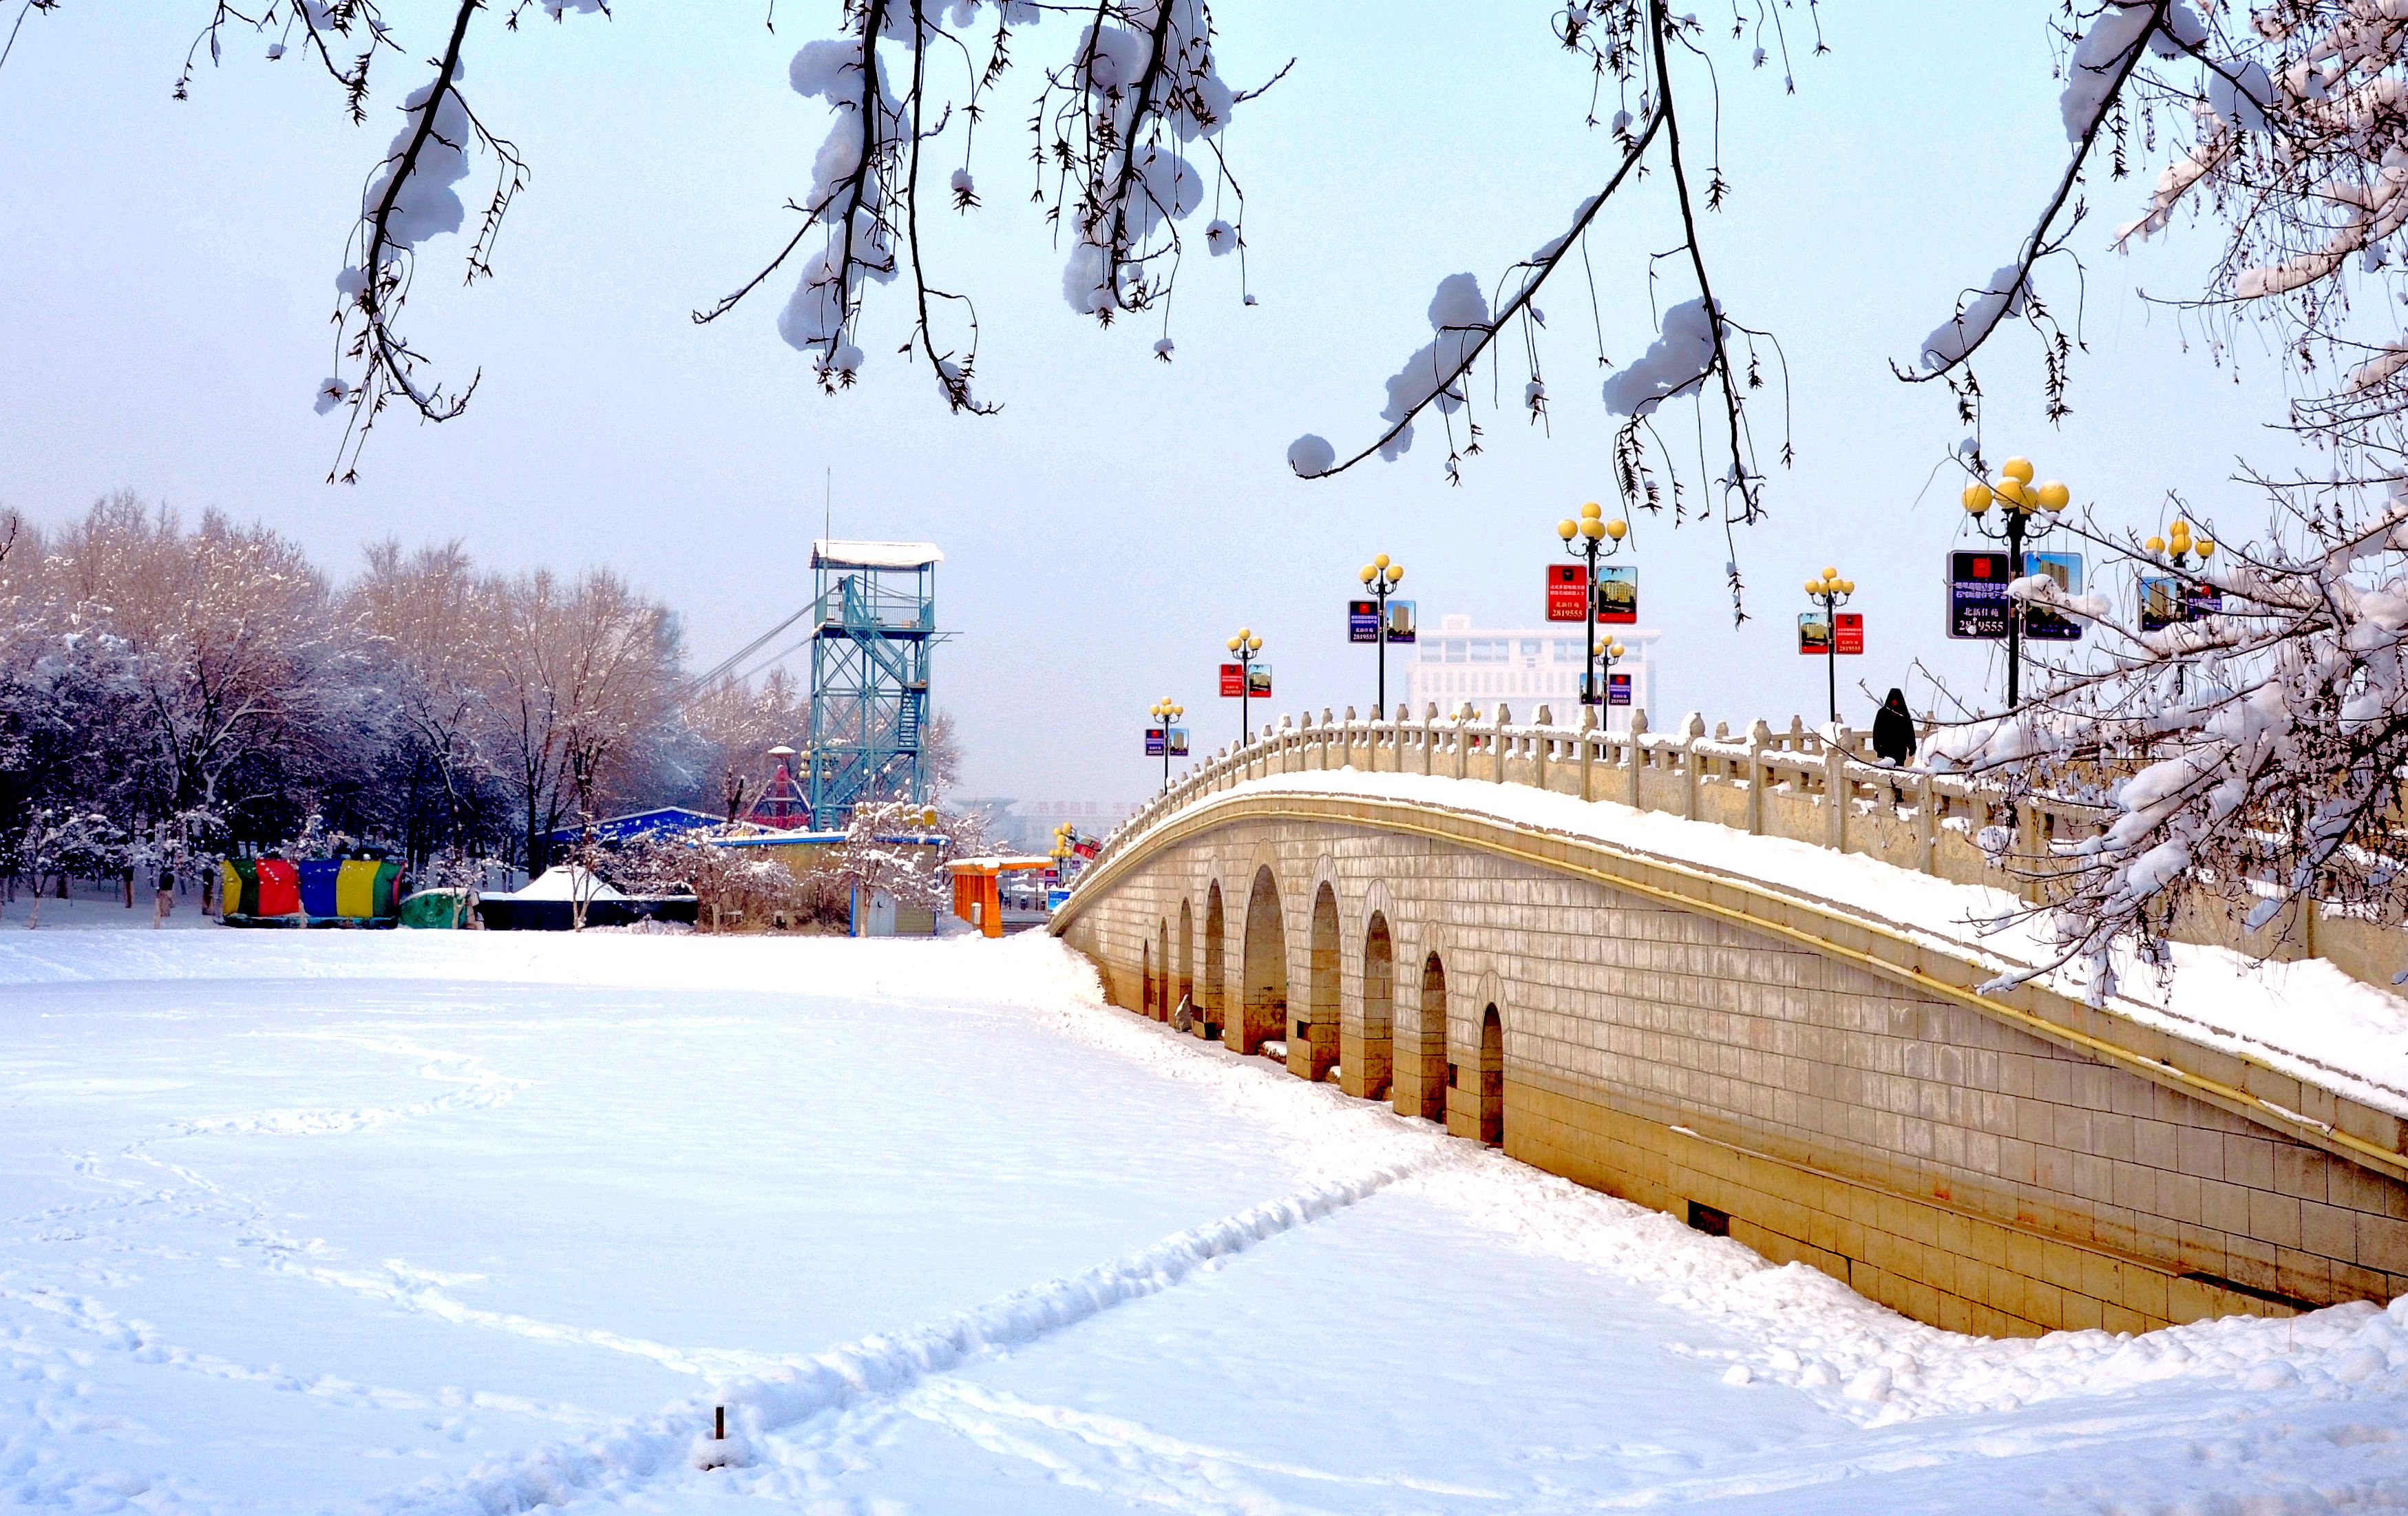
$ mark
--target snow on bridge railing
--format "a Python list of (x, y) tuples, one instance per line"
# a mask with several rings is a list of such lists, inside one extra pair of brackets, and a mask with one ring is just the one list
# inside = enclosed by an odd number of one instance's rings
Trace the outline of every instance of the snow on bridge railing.
[[(1516, 723), (1502, 704), (1492, 720), (1441, 716), (1434, 704), (1414, 719), (1399, 705), (1390, 717), (1302, 713), (1212, 756), (1182, 775), (1108, 835), (1086, 878), (1149, 830), (1201, 798), (1251, 779), (1337, 769), (1522, 784), (1870, 856), (1909, 870), (2043, 899), (2047, 874), (2066, 844), (2100, 834), (2114, 814), (2104, 807), (2047, 796), (2015, 796), (1977, 778), (1874, 761), (1868, 738), (1843, 725), (1810, 729), (1797, 717), (1781, 732), (1757, 720), (1739, 736), (1691, 712), (1675, 732), (1651, 733), (1643, 711), (1635, 712), (1627, 734), (1599, 729), (1587, 710), (1577, 727), (1558, 725), (1543, 705), (1532, 723)], [(2286, 959), (2322, 955), (2362, 981), (2389, 987), (2400, 955), (2399, 933), (2382, 923), (2310, 903), (2251, 933), (2206, 895), (2178, 907), (2169, 936)]]

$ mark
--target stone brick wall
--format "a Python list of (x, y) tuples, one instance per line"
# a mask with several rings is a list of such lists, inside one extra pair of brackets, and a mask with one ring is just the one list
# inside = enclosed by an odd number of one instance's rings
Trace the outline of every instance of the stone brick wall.
[[(1399, 1113), (1438, 1115), (1468, 1140), (1498, 1128), (1509, 1155), (1729, 1234), (1776, 1261), (1803, 1260), (1911, 1316), (1954, 1329), (2003, 1335), (2086, 1325), (2133, 1331), (2229, 1311), (2285, 1314), (2296, 1307), (2408, 1294), (2408, 1183), (2316, 1141), (2315, 1122), (2361, 1128), (2397, 1151), (2399, 1123), (2289, 1081), (2266, 1095), (2313, 1119), (2286, 1133), (2176, 1086), (2168, 1048), (2074, 1006), (2053, 1008), (2071, 1033), (2018, 1024), (1903, 975), (1604, 876), (1599, 860), (1536, 860), (1457, 820), (1461, 841), (1404, 835), (1358, 817), (1364, 801), (1199, 800), (1191, 818), (1082, 886), (1055, 929), (1099, 965), (1114, 1004), (1165, 1014), (1188, 978), (1205, 1025), (1246, 1051), (1279, 1026), (1298, 1076), (1336, 1072), (1351, 1094), (1384, 1093)], [(1286, 1015), (1250, 1029), (1234, 1011), (1258, 875), (1275, 886)], [(1364, 1022), (1365, 951), (1377, 916), (1391, 955), (1386, 1046)], [(1493, 1005), (1502, 1030), (1501, 1068), (1482, 1079), (1482, 1020)], [(1220, 984), (1207, 974), (1209, 898), (1217, 884), (1223, 926)], [(1161, 960), (1165, 928), (1175, 945), (1183, 904), (1195, 927), (1187, 963)], [(2131, 1056), (2085, 1053), (2076, 1037), (2130, 1041)]]

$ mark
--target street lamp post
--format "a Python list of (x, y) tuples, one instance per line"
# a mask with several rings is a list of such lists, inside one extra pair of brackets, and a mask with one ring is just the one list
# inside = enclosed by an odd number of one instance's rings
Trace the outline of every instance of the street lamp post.
[(1177, 722), (1184, 713), (1183, 708), (1167, 696), (1156, 702), (1148, 714), (1160, 727), (1163, 733), (1164, 786), (1167, 790), (1170, 779), (1171, 731)]
[(1240, 670), (1241, 745), (1251, 737), (1250, 716), (1251, 677), (1251, 664), (1263, 646), (1262, 637), (1242, 626), (1239, 633), (1225, 643), (1227, 651), (1237, 658)]
[(1596, 671), (1597, 647), (1596, 625), (1598, 559), (1617, 552), (1629, 527), (1624, 519), (1603, 520), (1601, 508), (1594, 501), (1583, 505), (1580, 518), (1560, 520), (1556, 529), (1568, 554), (1584, 561), (1587, 579), (1584, 654), (1581, 704), (1603, 707), (1605, 692)]
[[(1599, 679), (1601, 691), (1610, 686), (1611, 672), (1613, 665), (1624, 658), (1628, 651), (1625, 645), (1614, 639), (1606, 639), (1592, 642), (1591, 655), (1598, 660), (1600, 667)], [(1605, 724), (1601, 708), (1598, 724), (1601, 728)]]
[(1363, 567), (1358, 576), (1368, 592), (1375, 596), (1377, 612), (1377, 696), (1372, 714), (1373, 721), (1380, 720), (1386, 708), (1384, 693), (1384, 652), (1387, 637), (1386, 604), (1390, 595), (1404, 577), (1404, 566), (1392, 562), (1388, 554), (1382, 553)]
[(1837, 608), (1851, 597), (1855, 587), (1852, 579), (1842, 579), (1835, 567), (1826, 566), (1819, 579), (1805, 581), (1805, 594), (1822, 607), (1826, 626), (1829, 721), (1838, 722), (1836, 693), (1836, 662), (1838, 651)]
[[(2021, 651), (2025, 620), (2023, 603), (2012, 594), (2012, 585), (2025, 577), (2024, 545), (2027, 539), (2045, 534), (2070, 499), (2069, 488), (2061, 481), (2052, 480), (2033, 486), (2034, 467), (2028, 459), (2011, 458), (2001, 467), (2001, 478), (1993, 484), (1976, 480), (1964, 488), (1961, 498), (1978, 533), (2008, 544), (2010, 593), (2007, 609), (2008, 672), (2006, 706), (2011, 712), (2019, 705)], [(2002, 507), (2000, 526), (1993, 531), (1986, 512), (1994, 502)], [(2044, 512), (2050, 518), (2032, 527), (2032, 516)]]

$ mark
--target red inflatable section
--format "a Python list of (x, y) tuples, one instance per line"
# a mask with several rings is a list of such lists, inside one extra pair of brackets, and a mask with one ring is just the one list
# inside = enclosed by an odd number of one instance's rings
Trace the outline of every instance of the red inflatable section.
[(297, 914), (302, 910), (298, 871), (292, 860), (263, 858), (257, 861), (258, 894), (256, 913), (262, 917)]

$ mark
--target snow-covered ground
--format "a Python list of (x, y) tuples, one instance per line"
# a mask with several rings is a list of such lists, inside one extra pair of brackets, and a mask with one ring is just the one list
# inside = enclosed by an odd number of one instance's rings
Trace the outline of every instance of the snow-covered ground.
[(2090, 1332), (2014, 1343), (1957, 1337), (1900, 1320), (1803, 1267), (1771, 1269), (1749, 1252), (1098, 1004), (1083, 966), (1045, 937), (924, 943), (513, 934), (29, 931), (0, 922), (0, 1504), (64, 1510), (675, 1511), (1551, 1511), (1658, 1505), (1765, 1512), (2014, 1509), (2203, 1512), (2390, 1509), (2408, 1504), (2408, 1312), (2355, 1306), (2288, 1323), (2229, 1320), (2128, 1339)]

